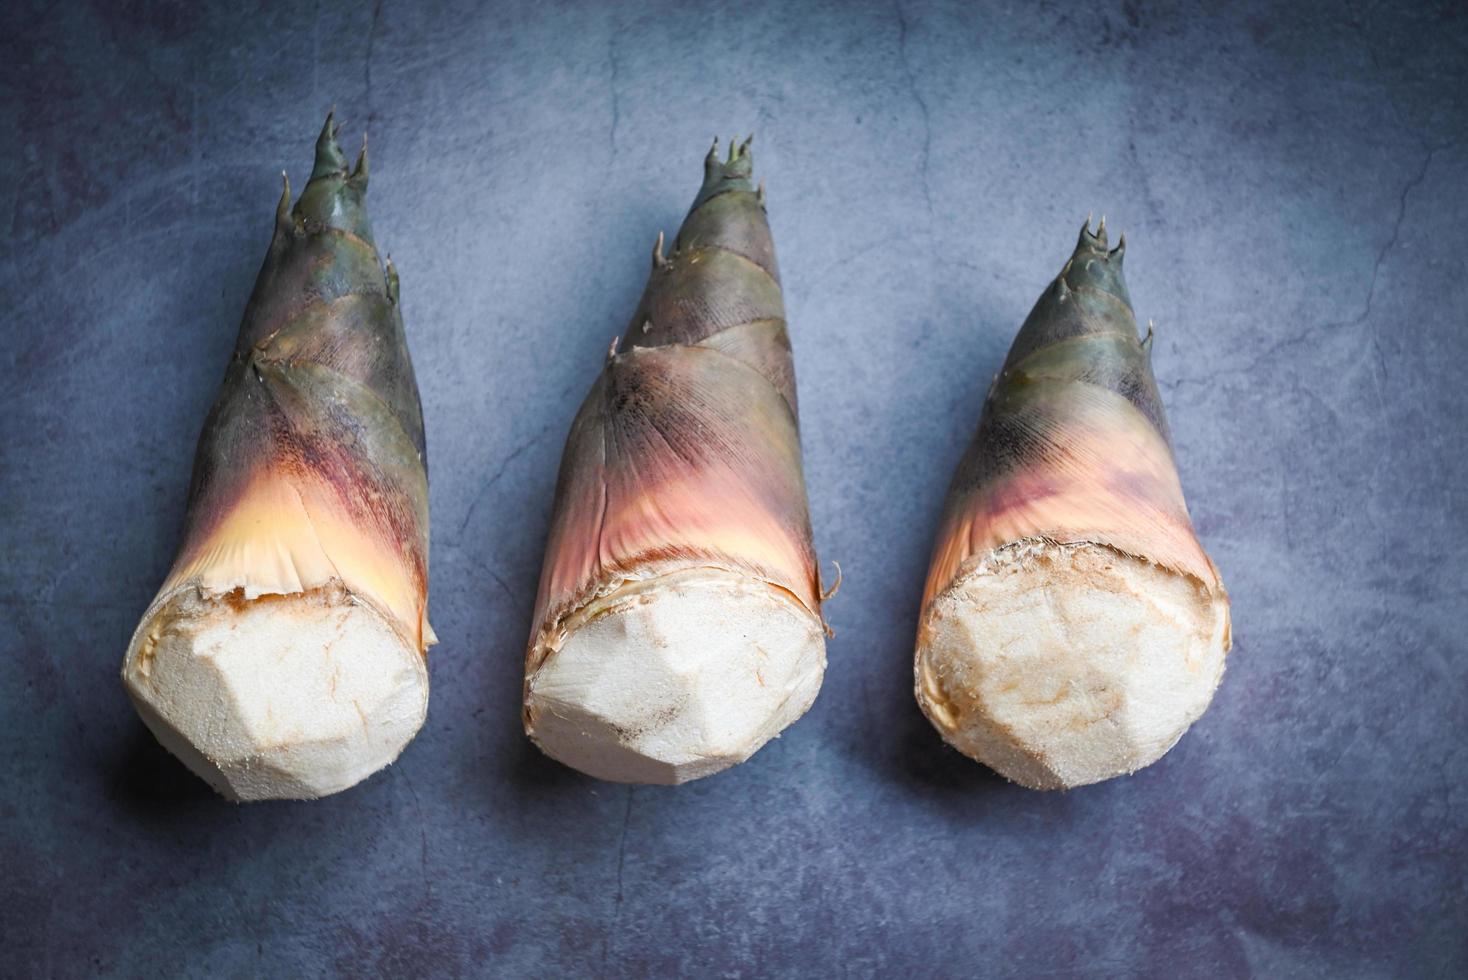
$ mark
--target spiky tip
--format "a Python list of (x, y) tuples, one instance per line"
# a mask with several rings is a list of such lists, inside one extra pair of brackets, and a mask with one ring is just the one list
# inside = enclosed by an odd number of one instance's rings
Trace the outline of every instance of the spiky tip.
[(727, 157), (721, 161), (718, 153), (719, 141), (716, 136), (705, 160), (705, 174), (702, 188), (695, 202), (695, 207), (717, 194), (730, 190), (755, 191), (750, 181), (753, 169), (751, 147), (753, 134), (741, 142), (736, 138), (729, 142)]
[(314, 164), (311, 176), (312, 180), (333, 174), (346, 173), (347, 166), (346, 159), (339, 145), (337, 138), (341, 127), (335, 123), (334, 116), (335, 111), (334, 107), (328, 113), (316, 143)]
[(338, 140), (340, 129), (333, 109), (328, 115), (316, 142), (314, 163), (310, 178), (295, 206), (293, 219), (308, 232), (326, 226), (345, 230), (371, 242), (371, 227), (365, 209), (365, 200), (369, 171), (366, 136), (354, 167), (349, 169)]
[(285, 232), (294, 230), (294, 222), (291, 216), (291, 190), (287, 171), (281, 170), (282, 182), (282, 191), (279, 199), (275, 218), (278, 231)]
[(1089, 213), (1082, 226), (1076, 248), (1077, 252), (1086, 250), (1106, 252), (1108, 244), (1105, 223), (1105, 215), (1102, 216), (1095, 232), (1091, 230), (1092, 217)]
[(362, 145), (355, 163), (352, 169), (349, 179), (362, 190), (366, 189), (369, 179), (368, 144), (368, 135), (364, 130)]
[(1088, 253), (1099, 253), (1103, 258), (1117, 267), (1118, 272), (1126, 250), (1126, 237), (1124, 231), (1118, 238), (1118, 243), (1115, 248), (1108, 249), (1108, 239), (1104, 214), (1093, 233), (1090, 227), (1092, 217), (1088, 216), (1082, 227), (1072, 260)]
[(1060, 299), (1065, 299), (1069, 291), (1079, 289), (1084, 286), (1108, 292), (1130, 306), (1130, 298), (1124, 282), (1122, 266), (1126, 247), (1125, 234), (1120, 235), (1116, 248), (1109, 250), (1104, 215), (1094, 231), (1091, 230), (1091, 219), (1089, 215), (1081, 229), (1075, 249), (1058, 279), (1056, 288)]

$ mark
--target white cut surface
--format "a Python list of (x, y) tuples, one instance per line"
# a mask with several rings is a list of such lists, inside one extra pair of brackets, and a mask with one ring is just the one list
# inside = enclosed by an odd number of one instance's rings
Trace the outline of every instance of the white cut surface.
[(429, 686), (424, 659), (374, 607), (336, 587), (284, 596), (206, 598), (190, 587), (159, 605), (140, 627), (123, 666), (124, 683), (146, 724), (165, 747), (224, 796), (235, 801), (316, 798), (346, 789), (393, 761), (424, 722)]
[(933, 601), (921, 629), (915, 665), (916, 697), (930, 720), (951, 745), (1017, 783), (1039, 789), (1073, 788), (1135, 771), (1162, 757), (1208, 706), (1223, 673), (1229, 635), (1227, 598), (1198, 580), (1101, 545), (1030, 541), (999, 548)]
[(706, 776), (743, 761), (808, 710), (819, 689), (825, 668), (824, 630), (819, 620), (789, 594), (742, 574), (703, 567), (627, 584), (576, 613), (567, 623), (565, 639), (528, 679), (526, 699), (527, 732), (548, 755), (591, 776), (619, 782), (675, 784)]

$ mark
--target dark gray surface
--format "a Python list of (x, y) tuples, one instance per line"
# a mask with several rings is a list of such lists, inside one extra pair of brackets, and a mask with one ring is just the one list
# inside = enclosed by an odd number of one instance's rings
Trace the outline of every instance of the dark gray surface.
[[(460, 973), (751, 976), (1058, 975), (1462, 976), (1468, 969), (1468, 643), (1464, 643), (1468, 204), (1468, 25), (1460, 5), (1300, 7), (1251, 2), (1204, 16), (1175, 5), (834, 5), (453, 7), (392, 1), (298, 12), (182, 3), (8, 4), (0, 17), (3, 390), (0, 394), (0, 713), (0, 974)], [(194, 443), (269, 236), (282, 165), (300, 187), (323, 112), (335, 102), (349, 143), (371, 129), (376, 237), (398, 262), (431, 443), (433, 696), (428, 724), (397, 764), (348, 793), (312, 804), (228, 805), (152, 743), (115, 678), (126, 641), (176, 546)], [(811, 713), (742, 768), (677, 790), (600, 785), (541, 758), (519, 731), (520, 664), (561, 442), (578, 402), (639, 296), (656, 230), (675, 228), (698, 185), (707, 139), (755, 128), (796, 346), (809, 485), (821, 554), (845, 567), (825, 688)], [(1236, 647), (1213, 709), (1163, 762), (1131, 778), (1055, 796), (1012, 788), (941, 745), (909, 695), (916, 606), (942, 496), (1009, 339), (1093, 208), (1128, 233), (1129, 284), (1140, 315), (1158, 320), (1155, 359), (1195, 520), (1234, 597)]]

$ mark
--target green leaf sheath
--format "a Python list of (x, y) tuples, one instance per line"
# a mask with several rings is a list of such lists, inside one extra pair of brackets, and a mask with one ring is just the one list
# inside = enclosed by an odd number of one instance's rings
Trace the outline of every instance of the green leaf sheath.
[(671, 258), (655, 257), (652, 275), (621, 342), (620, 351), (673, 344), (710, 346), (745, 362), (763, 374), (796, 412), (793, 362), (784, 315), (778, 268), (761, 194), (751, 185), (752, 160), (748, 141), (741, 145), (731, 144), (729, 160), (721, 162), (714, 147), (705, 161), (705, 181), (676, 238)]

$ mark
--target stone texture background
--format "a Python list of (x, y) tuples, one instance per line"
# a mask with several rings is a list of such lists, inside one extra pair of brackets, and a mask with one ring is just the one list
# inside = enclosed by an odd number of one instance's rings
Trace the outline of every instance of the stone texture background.
[[(0, 12), (0, 317), (0, 617), (0, 974), (65, 976), (394, 974), (804, 976), (1461, 976), (1468, 971), (1468, 643), (1465, 639), (1468, 304), (1468, 19), (1461, 4), (1181, 4), (483, 4), (21, 3)], [(154, 745), (115, 679), (124, 645), (175, 548), (194, 444), (269, 236), (282, 165), (300, 188), (323, 112), (335, 103), (349, 144), (371, 130), (376, 235), (397, 260), (432, 452), (434, 690), (429, 723), (398, 764), (346, 794), (313, 804), (225, 805)], [(741, 768), (678, 790), (598, 784), (541, 758), (519, 732), (520, 664), (561, 442), (578, 402), (639, 296), (656, 230), (675, 228), (697, 187), (708, 139), (755, 129), (797, 351), (808, 476), (820, 549), (845, 567), (826, 686), (811, 714)], [(942, 495), (1010, 338), (1092, 209), (1129, 234), (1129, 281), (1140, 315), (1157, 319), (1156, 363), (1196, 524), (1234, 595), (1237, 648), (1213, 709), (1164, 761), (1134, 777), (1057, 796), (1014, 789), (941, 745), (909, 696), (915, 610)]]

